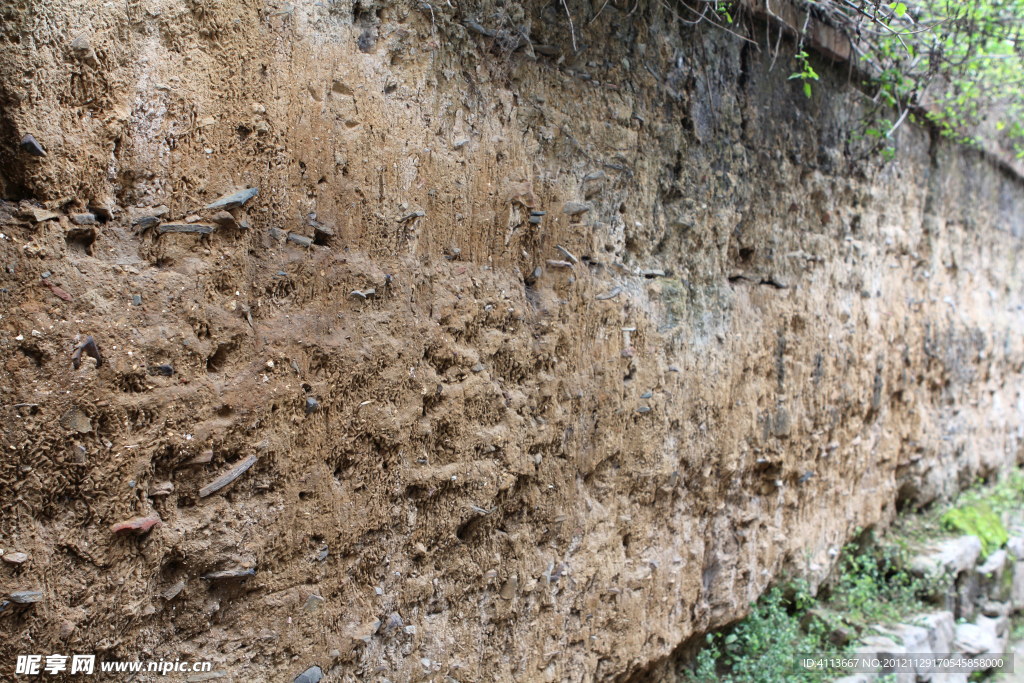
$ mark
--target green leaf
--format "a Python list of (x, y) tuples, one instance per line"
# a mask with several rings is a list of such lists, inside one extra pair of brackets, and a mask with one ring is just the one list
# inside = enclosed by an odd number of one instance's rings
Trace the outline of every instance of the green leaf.
[(737, 636), (734, 634), (729, 634), (724, 640), (725, 643), (728, 644), (734, 643), (737, 639)]
[(889, 4), (890, 9), (891, 7), (898, 18), (902, 18), (906, 14), (907, 10), (907, 6), (901, 2)]
[(812, 92), (810, 83), (805, 82), (804, 85), (804, 92), (807, 98), (810, 99), (811, 97)]

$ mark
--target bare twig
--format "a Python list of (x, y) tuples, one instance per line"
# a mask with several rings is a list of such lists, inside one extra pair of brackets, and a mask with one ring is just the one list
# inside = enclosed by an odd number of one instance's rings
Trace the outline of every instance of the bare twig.
[(563, 7), (565, 8), (569, 22), (574, 53), (578, 52), (573, 22), (569, 9), (567, 5), (566, 0), (562, 0)]

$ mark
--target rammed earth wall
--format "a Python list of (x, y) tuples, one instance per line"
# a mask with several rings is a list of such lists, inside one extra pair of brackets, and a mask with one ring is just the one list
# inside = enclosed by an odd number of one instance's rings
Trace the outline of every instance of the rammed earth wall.
[[(714, 28), (683, 26), (663, 3), (457, 5), (418, 3), (55, 0), (4, 4), (0, 30), (0, 183), (3, 194), (0, 353), (3, 428), (0, 473), (0, 589), (41, 591), (41, 601), (0, 610), (0, 668), (13, 668), (16, 654), (94, 652), (119, 658), (212, 660), (235, 681), (288, 681), (315, 664), (332, 680), (607, 681), (639, 676), (689, 639), (740, 618), (768, 584), (788, 570), (818, 583), (855, 528), (886, 524), (899, 505), (920, 505), (1016, 462), (1021, 450), (1021, 179), (908, 123), (895, 132), (895, 160), (856, 160), (864, 97), (848, 85), (849, 72), (818, 61), (810, 100), (789, 77), (795, 46), (746, 16), (733, 27), (753, 43)], [(103, 359), (70, 367), (76, 335), (91, 335)], [(224, 214), (204, 206), (248, 186), (259, 194)], [(28, 133), (47, 154), (33, 157), (19, 146)]]

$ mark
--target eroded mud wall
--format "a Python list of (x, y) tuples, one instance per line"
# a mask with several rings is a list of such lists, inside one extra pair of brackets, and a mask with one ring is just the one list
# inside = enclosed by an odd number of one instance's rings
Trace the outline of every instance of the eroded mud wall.
[[(96, 652), (100, 657), (211, 660), (234, 681), (287, 681), (314, 664), (338, 680), (578, 681), (623, 679), (647, 669), (693, 635), (732, 621), (784, 569), (820, 582), (842, 542), (858, 527), (886, 523), (899, 504), (921, 504), (1015, 461), (1019, 451), (1022, 185), (981, 159), (905, 125), (894, 162), (855, 161), (846, 141), (863, 114), (845, 73), (821, 64), (811, 100), (788, 78), (793, 45), (767, 48), (763, 25), (748, 24), (760, 46), (710, 28), (684, 28), (664, 6), (543, 4), (476, 7), (332, 2), (60, 2), (5, 3), (0, 58), (3, 291), (0, 345), (3, 435), (0, 473), (1, 592), (40, 591), (41, 601), (0, 611), (0, 665), (10, 671), (16, 652)], [(201, 209), (220, 196), (249, 186), (259, 194), (228, 217)], [(69, 364), (76, 334), (93, 336), (104, 360)], [(111, 524), (155, 514), (163, 524), (141, 535), (112, 533)], [(205, 497), (201, 489), (253, 455), (257, 462), (232, 484)], [(511, 54), (516, 37), (488, 31), (524, 26), (534, 45)], [(213, 227), (212, 235), (160, 231), (159, 223)], [(31, 133), (48, 156), (32, 157), (18, 144)], [(242, 580), (202, 577), (252, 569)]]

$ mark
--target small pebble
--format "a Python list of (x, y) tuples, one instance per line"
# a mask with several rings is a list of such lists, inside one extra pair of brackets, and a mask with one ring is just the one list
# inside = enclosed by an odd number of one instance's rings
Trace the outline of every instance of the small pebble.
[(652, 394), (653, 395), (651, 391), (648, 391), (643, 394), (642, 394), (640, 398), (643, 399), (648, 399), (652, 398)]
[(316, 399), (312, 397), (307, 397), (305, 403), (305, 413), (308, 415), (318, 410), (320, 406)]
[(9, 594), (10, 599), (14, 602), (20, 604), (29, 604), (39, 602), (41, 601), (43, 596), (42, 592), (28, 590), (26, 591), (18, 591)]
[[(72, 214), (70, 217), (71, 221), (76, 225), (84, 226), (85, 225), (96, 225), (98, 221), (93, 213), (82, 213), (80, 214)], [(141, 227), (151, 227), (159, 222), (157, 218), (153, 217), (145, 217), (137, 219), (136, 224), (141, 225), (144, 220), (151, 220), (153, 221), (151, 225), (144, 225)]]
[(643, 414), (650, 412), (651, 408), (648, 406), (641, 406), (637, 411), (638, 413)]
[(133, 296), (133, 304), (136, 306), (140, 306), (142, 302), (141, 296), (137, 294)]
[(19, 552), (14, 552), (12, 553), (7, 553), (2, 556), (2, 559), (6, 562), (12, 564), (21, 564), (28, 560), (29, 556), (25, 553)]
[(318, 683), (322, 678), (322, 669), (318, 666), (312, 666), (296, 677), (293, 683)]
[(255, 570), (252, 568), (240, 568), (237, 569), (218, 571), (213, 572), (203, 575), (202, 578), (209, 580), (232, 579), (247, 578), (255, 575)]

